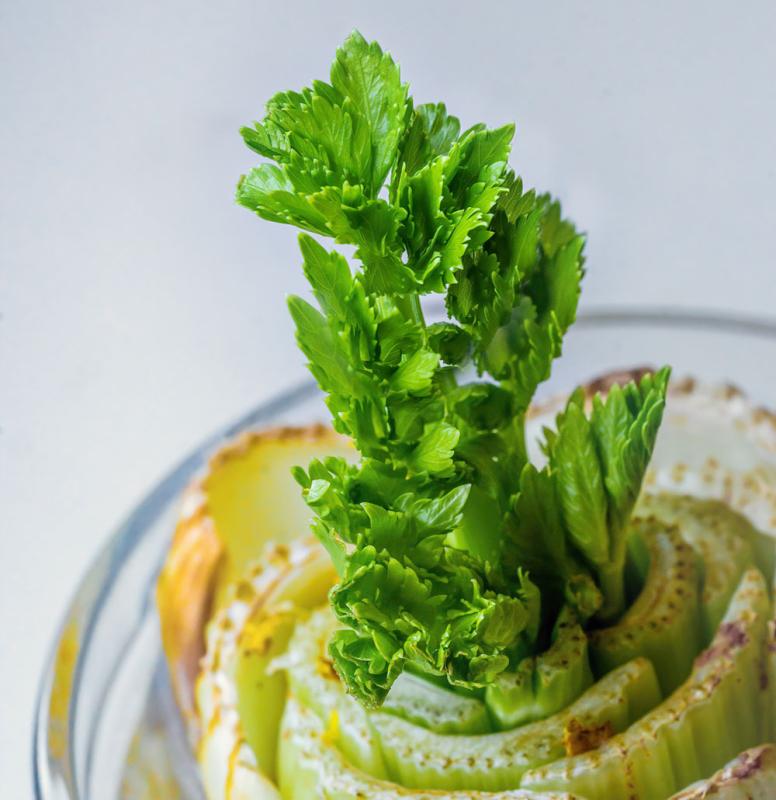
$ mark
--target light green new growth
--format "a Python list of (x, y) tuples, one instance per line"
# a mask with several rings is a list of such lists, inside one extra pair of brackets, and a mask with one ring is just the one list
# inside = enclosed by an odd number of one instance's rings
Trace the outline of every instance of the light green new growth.
[[(246, 144), (267, 160), (241, 178), (236, 199), (263, 218), (299, 227), (303, 266), (318, 307), (296, 296), (288, 300), (300, 346), (326, 399), (335, 429), (352, 438), (362, 457), (355, 467), (336, 457), (314, 462), (294, 474), (316, 516), (315, 532), (330, 554), (341, 578), (330, 598), (342, 628), (330, 643), (335, 667), (351, 692), (367, 705), (379, 705), (404, 669), (444, 677), (454, 686), (477, 690), (546, 645), (558, 609), (567, 604), (583, 622), (601, 608), (606, 618), (623, 610), (624, 528), (639, 490), (661, 417), (667, 380), (666, 370), (594, 400), (591, 414), (586, 413), (581, 392), (574, 395), (546, 444), (550, 463), (541, 470), (527, 462), (523, 419), (537, 386), (548, 378), (565, 333), (575, 318), (583, 269), (583, 239), (550, 197), (527, 190), (508, 165), (514, 126), (466, 128), (440, 104), (415, 105), (392, 57), (354, 32), (338, 51), (329, 79), (297, 92), (281, 92), (268, 102), (265, 119), (242, 131)], [(427, 326), (419, 300), (428, 294), (443, 297), (449, 318)], [(351, 262), (309, 234), (355, 248)], [(472, 363), (481, 379), (459, 383), (460, 368)]]

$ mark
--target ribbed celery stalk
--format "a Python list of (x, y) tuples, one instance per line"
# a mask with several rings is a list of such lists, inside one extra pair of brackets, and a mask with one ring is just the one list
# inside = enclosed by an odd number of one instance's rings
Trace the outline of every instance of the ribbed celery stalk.
[(766, 625), (769, 609), (766, 585), (759, 570), (750, 570), (743, 576), (712, 645), (699, 656), (692, 674), (685, 683), (660, 705), (622, 734), (615, 736), (594, 752), (563, 759), (525, 774), (521, 785), (532, 789), (569, 791), (595, 797), (625, 798), (633, 796), (647, 800), (658, 800), (711, 773), (742, 750), (759, 743), (760, 730), (758, 700)]
[(695, 553), (674, 529), (668, 528), (655, 518), (635, 520), (630, 535), (642, 538), (649, 553), (649, 569), (642, 591), (616, 625), (590, 632), (590, 650), (592, 663), (597, 674), (602, 675), (614, 667), (640, 655), (648, 656), (655, 666), (664, 694), (668, 694), (687, 677), (700, 647), (701, 629), (698, 606), (698, 572)]
[(764, 745), (744, 751), (710, 778), (700, 781), (672, 796), (669, 800), (707, 800), (711, 798), (715, 800), (772, 800), (776, 787), (776, 745)]
[(380, 742), (390, 778), (405, 786), (417, 788), (486, 790), (495, 791), (518, 787), (523, 773), (528, 769), (564, 757), (571, 741), (610, 735), (623, 730), (659, 701), (660, 694), (651, 664), (643, 659), (638, 659), (612, 672), (588, 690), (565, 710), (546, 719), (511, 730), (477, 736), (456, 736), (436, 734), (385, 714), (372, 714), (372, 721)]
[(408, 672), (402, 674), (393, 685), (381, 708), (382, 712), (392, 714), (437, 733), (462, 734), (475, 734), (488, 732), (491, 728), (487, 707), (480, 699), (453, 692), (429, 680)]
[(485, 698), (489, 710), (500, 729), (509, 729), (536, 720), (542, 719), (565, 708), (583, 692), (593, 681), (588, 655), (588, 640), (585, 632), (570, 609), (564, 608), (558, 618), (553, 634), (553, 642), (545, 652), (535, 657), (528, 657), (522, 660), (514, 672), (510, 671), (498, 675), (486, 689)]
[(694, 497), (662, 493), (645, 495), (640, 499), (636, 514), (640, 516), (655, 516), (663, 523), (675, 525), (680, 536), (697, 552), (701, 574), (701, 613), (705, 645), (713, 637), (744, 571), (755, 564), (753, 543), (758, 534), (747, 520), (720, 501), (699, 499)]
[(344, 759), (340, 752), (329, 744), (327, 729), (315, 713), (306, 709), (291, 696), (287, 704), (280, 732), (279, 777), (283, 800), (353, 800), (357, 798), (367, 800), (587, 800), (564, 792), (535, 792), (527, 790), (511, 790), (494, 792), (466, 790), (434, 791), (413, 790), (375, 778), (356, 769)]

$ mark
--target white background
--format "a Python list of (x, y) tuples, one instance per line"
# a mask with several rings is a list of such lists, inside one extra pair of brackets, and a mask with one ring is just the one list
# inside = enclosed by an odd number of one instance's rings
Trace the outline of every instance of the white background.
[(270, 94), (325, 75), (335, 47), (354, 26), (394, 52), (419, 101), (442, 100), (468, 124), (519, 122), (513, 163), (529, 183), (560, 195), (569, 214), (589, 233), (586, 306), (646, 303), (773, 315), (776, 202), (776, 14), (772, 3), (484, 2), (260, 2), (256, 0), (164, 0), (39, 2), (3, 0), (0, 6), (0, 425), (0, 797), (21, 799), (29, 794), (29, 741), (34, 689), (44, 654), (79, 575), (112, 527), (165, 469), (207, 433), (304, 376), (282, 298), (304, 288), (292, 230), (262, 222), (232, 204), (233, 185), (254, 160), (237, 135), (238, 126), (257, 117)]

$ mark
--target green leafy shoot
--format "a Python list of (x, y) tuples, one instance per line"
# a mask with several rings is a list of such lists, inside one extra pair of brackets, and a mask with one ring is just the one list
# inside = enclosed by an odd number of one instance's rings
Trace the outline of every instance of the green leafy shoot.
[[(300, 91), (279, 93), (268, 102), (264, 119), (241, 131), (247, 145), (266, 160), (240, 179), (236, 201), (266, 219), (299, 227), (303, 267), (317, 305), (294, 296), (288, 300), (299, 346), (326, 398), (335, 430), (352, 438), (362, 458), (356, 465), (332, 457), (293, 471), (315, 516), (314, 531), (330, 554), (340, 577), (330, 599), (342, 626), (330, 645), (335, 667), (349, 689), (365, 705), (380, 705), (396, 677), (407, 668), (445, 677), (452, 686), (477, 690), (541, 645), (548, 610), (568, 601), (587, 619), (609, 598), (608, 567), (621, 561), (621, 538), (659, 422), (661, 376), (598, 401), (588, 420), (578, 398), (568, 406), (553, 442), (549, 465), (540, 471), (527, 461), (524, 418), (537, 386), (548, 377), (565, 333), (575, 319), (583, 270), (583, 239), (549, 196), (529, 190), (507, 165), (515, 127), (463, 126), (442, 104), (415, 105), (392, 57), (354, 32), (338, 50), (329, 78)], [(449, 318), (429, 326), (425, 321), (420, 299), (430, 294), (443, 299)], [(351, 260), (320, 242), (321, 237), (353, 248)]]
[(670, 369), (664, 368), (624, 387), (614, 384), (604, 400), (599, 393), (592, 400), (592, 411), (588, 417), (585, 413), (585, 398), (581, 389), (574, 392), (557, 420), (556, 430), (548, 435), (549, 473), (555, 485), (558, 506), (570, 542), (594, 571), (604, 596), (604, 604), (599, 615), (606, 620), (616, 618), (624, 608), (623, 575), (626, 551), (626, 526), (638, 496), (653, 449), (663, 413)]

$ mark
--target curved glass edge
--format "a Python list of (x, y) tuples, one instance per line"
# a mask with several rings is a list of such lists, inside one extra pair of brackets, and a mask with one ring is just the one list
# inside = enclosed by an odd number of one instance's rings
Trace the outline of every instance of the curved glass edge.
[(74, 706), (81, 688), (83, 662), (77, 655), (88, 649), (99, 614), (118, 571), (129, 552), (137, 548), (157, 517), (169, 502), (177, 498), (191, 479), (205, 464), (212, 451), (244, 429), (268, 423), (290, 407), (315, 396), (318, 388), (313, 381), (307, 381), (254, 409), (208, 438), (173, 468), (135, 508), (111, 536), (90, 565), (68, 605), (49, 652), (36, 698), (32, 742), (33, 789), (36, 800), (73, 800), (80, 797), (79, 788), (82, 782), (79, 778), (72, 745), (76, 736)]
[(593, 326), (619, 325), (632, 326), (656, 325), (682, 329), (691, 329), (700, 332), (706, 330), (716, 333), (724, 332), (776, 340), (776, 319), (723, 313), (719, 311), (691, 310), (672, 307), (608, 307), (603, 306), (580, 313), (574, 327), (581, 328)]
[[(78, 800), (82, 782), (78, 775), (73, 749), (76, 733), (74, 707), (82, 685), (84, 665), (78, 654), (87, 651), (100, 613), (119, 569), (129, 553), (139, 546), (153, 523), (168, 503), (178, 497), (192, 477), (204, 466), (210, 453), (220, 444), (246, 428), (269, 423), (289, 408), (314, 397), (318, 391), (314, 382), (309, 380), (251, 411), (204, 441), (167, 474), (122, 523), (94, 559), (69, 604), (48, 655), (36, 699), (32, 747), (32, 762), (34, 795), (37, 800)], [(776, 341), (776, 321), (701, 311), (694, 312), (670, 308), (620, 308), (591, 309), (579, 315), (578, 326), (657, 325), (670, 328), (720, 332), (760, 337)]]

